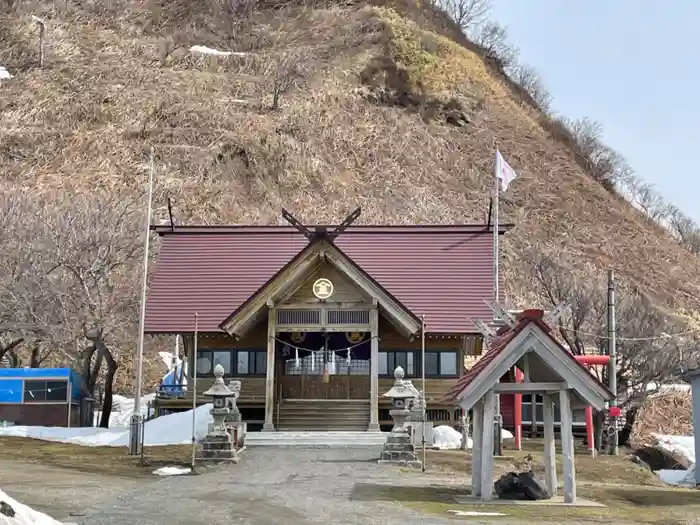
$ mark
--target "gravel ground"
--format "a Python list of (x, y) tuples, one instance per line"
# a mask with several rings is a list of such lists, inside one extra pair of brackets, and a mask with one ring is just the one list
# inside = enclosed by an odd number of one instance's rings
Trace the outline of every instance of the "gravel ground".
[(224, 524), (269, 525), (308, 525), (320, 523), (338, 525), (438, 525), (459, 523), (463, 525), (464, 521), (421, 516), (397, 504), (351, 500), (353, 488), (357, 483), (421, 485), (435, 481), (419, 473), (408, 473), (377, 465), (376, 454), (362, 449), (287, 449), (258, 448), (245, 450), (241, 463), (198, 475), (167, 478), (118, 496), (115, 500), (101, 503), (88, 510), (78, 521), (81, 525), (121, 525), (128, 523), (143, 525), (212, 525)]
[(132, 491), (137, 487), (153, 483), (148, 481), (89, 474), (63, 468), (53, 467), (17, 460), (0, 460), (0, 488), (10, 496), (20, 502), (26, 504), (63, 522), (75, 522), (79, 520), (82, 509), (96, 505), (104, 501), (111, 500), (127, 491)]

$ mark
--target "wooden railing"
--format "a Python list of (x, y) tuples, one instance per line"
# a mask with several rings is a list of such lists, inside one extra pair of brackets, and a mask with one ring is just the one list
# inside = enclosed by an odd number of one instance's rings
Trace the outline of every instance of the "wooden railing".
[[(260, 403), (264, 404), (265, 400), (266, 386), (266, 377), (243, 377), (241, 378), (225, 378), (226, 385), (230, 381), (236, 379), (241, 380), (241, 388), (238, 404), (255, 403)], [(206, 401), (202, 395), (203, 391), (204, 392), (212, 386), (214, 378), (197, 378), (197, 396), (198, 400)], [(192, 400), (192, 390), (190, 386), (184, 394), (176, 397), (179, 399), (185, 399)]]

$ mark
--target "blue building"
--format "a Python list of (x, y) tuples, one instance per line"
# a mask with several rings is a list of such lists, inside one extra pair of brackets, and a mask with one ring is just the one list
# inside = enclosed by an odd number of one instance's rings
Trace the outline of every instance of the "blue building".
[(83, 416), (82, 402), (84, 395), (80, 375), (71, 368), (0, 368), (0, 421), (15, 425), (62, 426), (83, 426), (81, 422), (88, 421)]

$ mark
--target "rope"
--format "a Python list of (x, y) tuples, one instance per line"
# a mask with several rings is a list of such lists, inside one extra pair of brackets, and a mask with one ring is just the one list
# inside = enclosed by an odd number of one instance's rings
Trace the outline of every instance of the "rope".
[[(272, 337), (272, 339), (291, 348), (291, 349), (312, 352), (316, 352), (320, 349), (315, 349), (300, 347), (283, 340), (276, 337)], [(372, 341), (374, 338), (378, 339), (378, 336), (371, 336), (370, 338), (364, 341), (355, 344), (348, 347), (344, 347), (339, 349), (333, 350), (328, 351), (339, 352), (351, 350), (357, 347)]]

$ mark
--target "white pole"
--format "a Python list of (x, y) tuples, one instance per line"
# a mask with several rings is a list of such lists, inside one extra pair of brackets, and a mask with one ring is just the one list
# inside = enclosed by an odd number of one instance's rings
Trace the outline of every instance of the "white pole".
[(67, 383), (67, 397), (68, 401), (67, 412), (67, 428), (71, 428), (72, 402), (72, 386), (71, 379), (69, 376)]
[(144, 336), (146, 303), (148, 268), (149, 243), (150, 241), (150, 222), (152, 211), (152, 204), (153, 182), (155, 167), (154, 168), (153, 152), (151, 151), (149, 163), (149, 175), (147, 205), (147, 210), (145, 224), (144, 254), (143, 277), (141, 295), (141, 304), (139, 338), (136, 362), (136, 367), (134, 409), (131, 425), (130, 448), (130, 454), (135, 455), (139, 453), (140, 444), (141, 416), (140, 408), (142, 381)]
[[(500, 160), (500, 153), (498, 148), (496, 152), (495, 170), (494, 207), (493, 205), (494, 219), (493, 248), (494, 266), (494, 301), (498, 304), (500, 299), (499, 288), (499, 205), (500, 187), (501, 181), (499, 177), (502, 168)], [(500, 395), (496, 394), (496, 401), (495, 414), (499, 422), (498, 431), (495, 437), (495, 450), (500, 456), (501, 436), (500, 413)], [(485, 425), (494, 425), (494, 421), (484, 421)]]
[(197, 374), (197, 361), (198, 339), (198, 313), (194, 313), (194, 323), (193, 352), (191, 368), (193, 377), (192, 386), (193, 401), (192, 402), (192, 450), (191, 465), (193, 472), (195, 468), (196, 444), (196, 418)]
[(422, 472), (425, 472), (426, 468), (427, 453), (425, 436), (426, 414), (426, 405), (427, 401), (426, 394), (425, 365), (425, 315), (421, 315), (421, 353), (422, 393), (422, 454), (423, 458), (422, 465)]
[(500, 169), (500, 165), (499, 158), (500, 154), (497, 149), (497, 154), (495, 168), (495, 174), (494, 183), (495, 181), (493, 212), (494, 231), (493, 240), (493, 255), (494, 259), (493, 263), (494, 269), (494, 284), (493, 288), (494, 294), (494, 300), (497, 304), (499, 301), (499, 205), (500, 183), (498, 170)]

